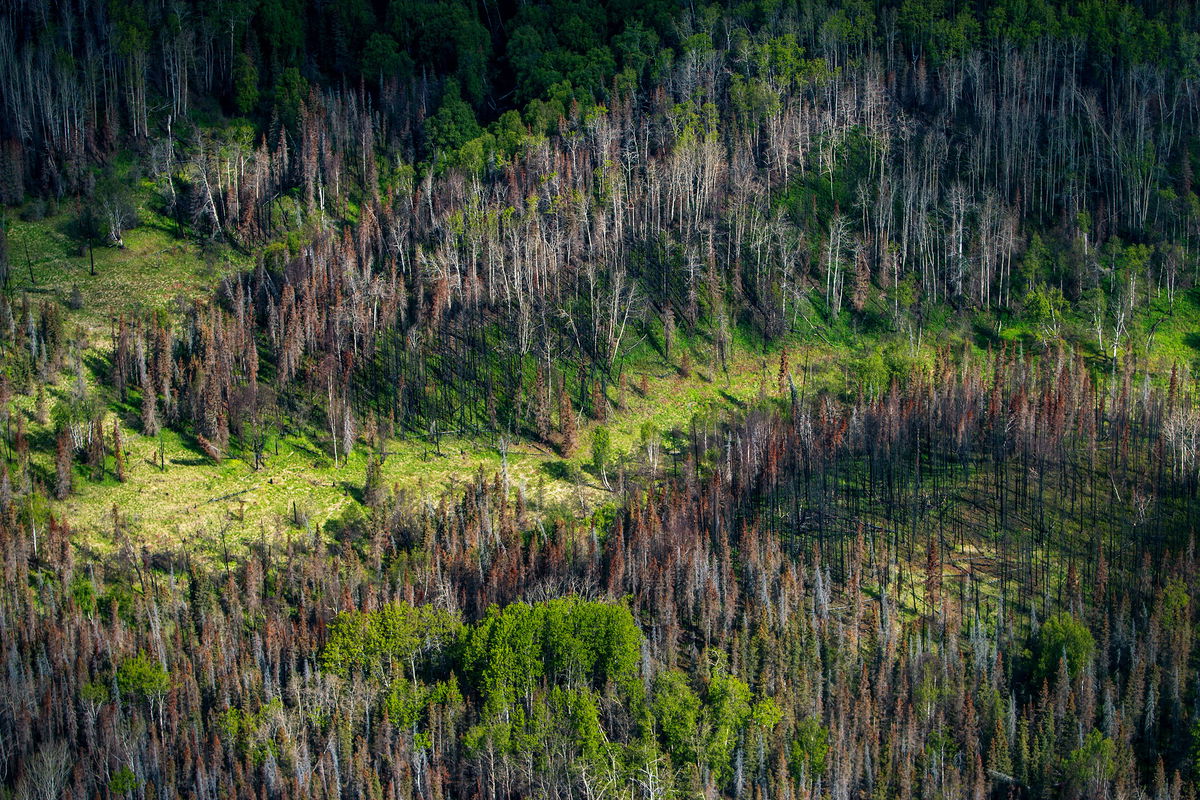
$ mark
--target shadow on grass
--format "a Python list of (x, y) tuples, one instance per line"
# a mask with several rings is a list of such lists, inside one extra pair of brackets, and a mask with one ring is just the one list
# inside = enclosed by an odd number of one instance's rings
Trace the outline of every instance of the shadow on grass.
[(972, 323), (972, 331), (975, 345), (981, 349), (987, 349), (990, 347), (998, 347), (1000, 344), (1000, 338), (994, 326), (990, 324), (984, 324), (977, 320)]
[(92, 373), (96, 380), (97, 384), (107, 386), (109, 375), (111, 368), (110, 360), (106, 357), (100, 354), (99, 350), (90, 350), (83, 357), (83, 364)]
[(1183, 340), (1184, 344), (1200, 352), (1200, 331), (1195, 332), (1191, 332), (1184, 335)]
[(172, 458), (168, 459), (168, 463), (172, 465), (183, 466), (190, 466), (194, 467), (212, 464), (212, 461), (206, 457), (200, 457), (198, 458)]
[(340, 488), (344, 494), (349, 496), (359, 503), (365, 505), (365, 496), (363, 491), (363, 487), (359, 484), (344, 480), (337, 483), (338, 488)]
[(730, 405), (740, 410), (744, 410), (746, 407), (746, 403), (737, 397), (722, 389), (718, 393), (723, 400)]
[(573, 483), (578, 483), (582, 481), (584, 477), (581, 469), (570, 462), (563, 460), (545, 461), (540, 465), (540, 469), (549, 477), (555, 480)]

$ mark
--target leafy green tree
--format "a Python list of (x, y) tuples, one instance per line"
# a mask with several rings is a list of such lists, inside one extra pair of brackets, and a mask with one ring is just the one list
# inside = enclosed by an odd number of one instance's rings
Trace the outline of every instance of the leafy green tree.
[(479, 136), (467, 142), (461, 146), (451, 160), (463, 167), (472, 174), (483, 174), (492, 162), (495, 155), (495, 138), (490, 132), (484, 132)]
[(159, 663), (142, 651), (138, 655), (124, 659), (119, 665), (116, 672), (117, 687), (123, 696), (139, 696), (145, 699), (150, 699), (166, 693), (170, 686), (169, 674)]
[(1040, 234), (1035, 233), (1031, 236), (1029, 244), (1020, 262), (1019, 268), (1016, 276), (1016, 285), (1024, 284), (1026, 291), (1031, 290), (1040, 283), (1049, 279), (1052, 266), (1052, 254)]
[(567, 740), (577, 747), (585, 759), (594, 760), (600, 753), (605, 743), (605, 734), (601, 726), (598, 699), (594, 691), (587, 687), (571, 688), (556, 686), (551, 688), (549, 699), (551, 718), (557, 722)]
[(471, 104), (482, 104), (487, 92), (488, 61), (492, 54), (492, 37), (481, 21), (474, 4), (459, 2), (424, 2), (420, 0), (391, 0), (386, 15), (386, 28), (412, 63), (424, 65), (439, 74), (453, 77), (465, 99)]
[(638, 80), (645, 77), (659, 48), (659, 36), (655, 31), (644, 26), (638, 20), (634, 19), (627, 22), (623, 31), (612, 38), (612, 44), (623, 68), (630, 69)]
[(1190, 597), (1187, 585), (1183, 580), (1177, 577), (1171, 577), (1161, 591), (1159, 602), (1159, 611), (1162, 624), (1165, 630), (1172, 631), (1189, 624), (1190, 618), (1189, 608)]
[(122, 697), (128, 698), (137, 697), (149, 704), (151, 708), (157, 711), (160, 725), (163, 717), (165, 698), (170, 689), (170, 675), (158, 661), (149, 657), (145, 652), (140, 652), (137, 656), (126, 658), (118, 666), (115, 676), (117, 687)]
[(356, 672), (390, 685), (404, 670), (415, 682), (418, 668), (425, 659), (441, 652), (457, 639), (463, 627), (459, 615), (426, 605), (416, 607), (403, 602), (389, 604), (380, 609), (368, 612), (350, 611), (339, 614), (330, 626), (329, 636), (322, 654), (325, 670), (343, 676)]
[(264, 0), (257, 13), (257, 26), (266, 52), (270, 54), (273, 69), (293, 67), (297, 64), (304, 46), (305, 32), (305, 14), (302, 0)]
[(519, 113), (513, 109), (505, 112), (493, 126), (496, 150), (506, 161), (514, 158), (522, 152), (529, 137), (529, 133)]
[(1023, 303), (1026, 314), (1030, 320), (1040, 326), (1048, 337), (1057, 337), (1062, 316), (1068, 310), (1068, 304), (1061, 290), (1056, 286), (1048, 286), (1040, 282), (1033, 285), (1026, 294)]
[(898, 15), (899, 27), (914, 49), (925, 52), (935, 66), (947, 60), (965, 55), (979, 38), (979, 23), (972, 13), (966, 10), (956, 12), (946, 0), (903, 0)]
[(696, 763), (699, 747), (699, 726), (701, 715), (701, 702), (699, 697), (692, 689), (685, 674), (678, 670), (663, 670), (655, 678), (651, 694), (651, 708), (663, 747), (677, 766)]
[(988, 10), (986, 22), (986, 34), (993, 39), (1011, 42), (1021, 47), (1026, 47), (1044, 36), (1059, 34), (1059, 24), (1054, 6), (1044, 0), (1003, 0), (992, 4)]
[(875, 21), (874, 9), (868, 0), (845, 0), (827, 19), (823, 26), (823, 33), (833, 40), (845, 45), (860, 48), (868, 45), (874, 35)]
[(108, 791), (112, 794), (118, 796), (127, 795), (137, 790), (141, 785), (132, 769), (125, 764), (112, 773), (108, 783)]
[(233, 71), (233, 95), (234, 105), (240, 115), (248, 115), (256, 108), (259, 98), (259, 74), (257, 66), (248, 54), (243, 52), (238, 54), (235, 59)]
[(794, 777), (799, 779), (802, 774), (810, 777), (822, 775), (825, 771), (829, 746), (829, 730), (815, 717), (806, 717), (797, 724), (788, 751), (789, 766)]
[(1106, 795), (1106, 784), (1114, 779), (1116, 771), (1115, 742), (1094, 730), (1089, 732), (1082, 746), (1072, 751), (1063, 759), (1062, 774), (1068, 797), (1101, 797)]
[(478, 137), (482, 132), (469, 105), (462, 99), (457, 81), (447, 80), (441, 103), (436, 113), (430, 116), (424, 123), (426, 148), (430, 155), (451, 156), (467, 142)]
[(216, 721), (225, 738), (237, 751), (242, 757), (248, 757), (256, 764), (262, 764), (268, 756), (278, 756), (278, 748), (270, 733), (268, 723), (271, 718), (279, 714), (283, 709), (283, 702), (277, 698), (260, 706), (257, 711), (248, 711), (237, 706), (231, 707), (219, 714)]
[(377, 28), (378, 22), (370, 0), (340, 0), (330, 6), (332, 34), (328, 39), (333, 51), (333, 64), (338, 71), (347, 74), (358, 74), (363, 61), (361, 57), (362, 47), (369, 37)]
[(392, 722), (411, 733), (418, 748), (429, 748), (432, 744), (432, 738), (427, 726), (435, 707), (454, 708), (462, 706), (463, 699), (456, 680), (452, 676), (449, 680), (437, 682), (431, 685), (418, 681), (397, 681), (391, 688), (384, 705)]
[(413, 61), (407, 52), (401, 52), (395, 39), (386, 33), (375, 31), (368, 39), (364, 47), (361, 62), (361, 71), (365, 78), (378, 81), (391, 77), (407, 78), (411, 76), (413, 71)]
[(308, 94), (308, 82), (295, 67), (290, 67), (283, 70), (275, 84), (274, 93), (274, 102), (280, 118), (289, 128), (294, 128), (298, 125), (301, 107)]
[(539, 614), (533, 607), (523, 603), (517, 603), (502, 609), (493, 606), (481, 622), (469, 629), (464, 642), (461, 662), (468, 679), (483, 697), (487, 710), (498, 713), (509, 708), (520, 698), (529, 698), (544, 672)]
[(592, 441), (592, 461), (597, 473), (604, 477), (612, 455), (612, 449), (610, 433), (605, 426), (598, 426), (593, 432)]
[(463, 644), (461, 663), (468, 681), (482, 696), (490, 713), (506, 713), (520, 700), (529, 707), (535, 691), (545, 679), (552, 685), (601, 690), (611, 683), (630, 697), (640, 686), (637, 675), (641, 657), (642, 635), (628, 609), (623, 606), (568, 597), (533, 605), (518, 602), (501, 609), (492, 607), (483, 621), (469, 629)]
[(705, 748), (705, 759), (719, 786), (725, 786), (731, 780), (733, 773), (733, 757), (741, 731), (751, 719), (751, 693), (747, 684), (740, 679), (727, 673), (724, 667), (717, 665), (709, 681), (705, 696), (706, 718), (709, 731)]
[(1084, 624), (1065, 612), (1059, 612), (1048, 618), (1039, 629), (1033, 648), (1033, 673), (1037, 681), (1053, 680), (1057, 674), (1061, 658), (1066, 658), (1069, 673), (1072, 679), (1078, 676), (1081, 670), (1090, 658), (1095, 645), (1093, 636)]

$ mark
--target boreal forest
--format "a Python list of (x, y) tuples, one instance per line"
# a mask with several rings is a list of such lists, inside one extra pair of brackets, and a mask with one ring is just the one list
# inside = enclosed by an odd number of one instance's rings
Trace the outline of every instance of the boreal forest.
[(671, 800), (1196, 800), (1200, 771), (1200, 289), (1200, 4), (1180, 0), (0, 0), (0, 800)]

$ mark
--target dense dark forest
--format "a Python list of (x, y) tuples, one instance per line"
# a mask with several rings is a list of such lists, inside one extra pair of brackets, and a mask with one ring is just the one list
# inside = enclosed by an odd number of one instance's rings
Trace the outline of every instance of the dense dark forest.
[[(0, 798), (943, 798), (1193, 798), (1200, 775), (1200, 687), (1193, 652), (1200, 480), (1200, 361), (1155, 350), (1156, 331), (1198, 316), (1200, 15), (1189, 2), (750, 2), (738, 4), (239, 0), (8, 2), (0, 10), (0, 330), (3, 455), (0, 479)], [(122, 433), (109, 408), (147, 437), (180, 430), (214, 465), (233, 455), (258, 468), (275, 433), (310, 429), (336, 463), (357, 448), (371, 453), (353, 510), (323, 526), (270, 531), (214, 560), (166, 537), (138, 537), (114, 504), (107, 551), (80, 537), (58, 506), (82, 480), (125, 479)], [(389, 440), (453, 431), (504, 447), (523, 439), (571, 455), (580, 423), (621, 414), (639, 349), (653, 348), (685, 374), (698, 347), (717, 381), (738, 352), (799, 341), (835, 349), (866, 346), (836, 391), (812, 387), (784, 344), (754, 404), (731, 416), (698, 415), (684, 431), (650, 431), (618, 459), (592, 441), (596, 472), (613, 501), (582, 515), (546, 506), (500, 472), (440, 494), (400, 491), (379, 477)], [(102, 355), (71, 330), (58, 303), (8, 286), (23, 261), (7, 244), (8, 218), (66, 214), (81, 249), (119, 247), (147, 203), (202, 252), (228, 247), (254, 264), (172, 309), (116, 318)], [(1017, 341), (996, 334), (1015, 319), (1027, 332)], [(34, 418), (54, 433), (27, 436)]]

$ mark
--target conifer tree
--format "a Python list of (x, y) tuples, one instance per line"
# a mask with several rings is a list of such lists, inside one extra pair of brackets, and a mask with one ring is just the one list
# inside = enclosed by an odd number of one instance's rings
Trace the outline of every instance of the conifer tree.
[(113, 446), (113, 450), (115, 461), (115, 476), (119, 482), (125, 482), (125, 456), (121, 438), (119, 420), (114, 419), (112, 430)]
[(148, 380), (142, 389), (141, 406), (141, 422), (143, 435), (150, 437), (158, 436), (159, 426), (156, 392)]
[(56, 474), (55, 495), (57, 499), (64, 500), (72, 493), (73, 485), (72, 454), (67, 430), (63, 427), (58, 434), (56, 444)]
[(548, 390), (545, 384), (545, 375), (540, 361), (536, 369), (533, 392), (535, 427), (538, 438), (544, 442), (548, 442), (550, 435), (550, 415), (548, 397)]
[(568, 457), (573, 453), (576, 446), (577, 432), (577, 424), (573, 407), (565, 386), (566, 381), (564, 379), (560, 384), (558, 402), (561, 452), (564, 457)]

